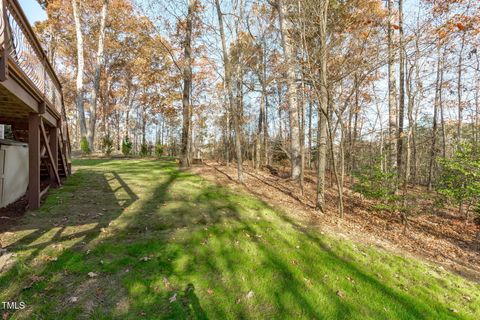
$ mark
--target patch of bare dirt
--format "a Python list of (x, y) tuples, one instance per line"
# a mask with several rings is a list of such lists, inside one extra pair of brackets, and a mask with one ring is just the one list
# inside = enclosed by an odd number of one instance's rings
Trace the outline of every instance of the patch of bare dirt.
[[(27, 211), (28, 209), (28, 205), (27, 194), (26, 194), (14, 202), (3, 208), (0, 208), (0, 233), (5, 232), (11, 230), (14, 226), (18, 224)], [(50, 181), (45, 179), (41, 181), (41, 190), (45, 189), (45, 188), (50, 185)], [(49, 192), (47, 192), (41, 199), (41, 203), (46, 198)], [(0, 243), (0, 248), (3, 248), (1, 241)]]
[[(373, 207), (379, 203), (365, 198), (347, 188), (344, 193), (345, 220), (338, 217), (338, 201), (336, 187), (331, 184), (326, 193), (326, 214), (320, 214), (315, 210), (316, 188), (315, 172), (308, 172), (305, 177), (305, 186), (303, 196), (297, 183), (289, 180), (281, 173), (275, 176), (269, 169), (258, 170), (245, 166), (243, 186), (236, 182), (237, 173), (234, 165), (227, 166), (208, 161), (204, 166), (195, 166), (190, 170), (217, 184), (227, 185), (235, 189), (239, 188), (259, 197), (270, 205), (280, 208), (290, 216), (310, 225), (315, 225), (326, 231), (352, 240), (374, 245), (403, 254), (416, 256), (439, 264), (459, 274), (476, 281), (480, 281), (480, 225), (473, 223), (468, 223), (452, 209), (434, 209), (433, 200), (420, 198), (414, 205), (413, 215), (409, 215), (407, 233), (403, 234), (403, 226), (400, 215), (377, 210)], [(425, 190), (414, 189), (409, 192), (425, 194)]]
[[(0, 232), (8, 230), (10, 226), (14, 225), (24, 214), (26, 211), (28, 203), (26, 196), (23, 197), (11, 204), (6, 207), (0, 209)], [(1, 242), (0, 245), (1, 248)]]

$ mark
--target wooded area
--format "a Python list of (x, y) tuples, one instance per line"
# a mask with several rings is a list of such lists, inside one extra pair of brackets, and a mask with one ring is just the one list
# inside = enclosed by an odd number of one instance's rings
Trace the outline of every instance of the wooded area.
[[(19, 198), (0, 209), (0, 295), (2, 319), (480, 319), (480, 19), (479, 0), (37, 0), (48, 18), (28, 19), (17, 0), (4, 0), (3, 53), (0, 57), (3, 121), (6, 139), (27, 141), (30, 176), (27, 189), (31, 199)], [(53, 94), (46, 72), (58, 80)], [(10, 117), (23, 109), (24, 123)], [(49, 123), (45, 109), (56, 115)], [(23, 99), (34, 107), (21, 109)]]
[(478, 209), (479, 188), (478, 171), (480, 88), (480, 60), (478, 52), (480, 14), (478, 1), (375, 1), (367, 0), (341, 1), (239, 0), (230, 2), (189, 0), (180, 6), (166, 1), (78, 1), (51, 0), (43, 2), (49, 18), (36, 26), (44, 41), (49, 55), (61, 71), (74, 145), (85, 153), (121, 151), (125, 154), (151, 155), (155, 153), (178, 157), (183, 167), (191, 166), (193, 158), (211, 159), (226, 164), (235, 163), (239, 182), (245, 165), (277, 171), (279, 167), (289, 168), (290, 176), (303, 192), (306, 171), (315, 170), (317, 183), (316, 208), (323, 213), (327, 176), (334, 181), (338, 194), (338, 215), (344, 217), (343, 196), (346, 183), (367, 196), (379, 197), (407, 223), (410, 200), (408, 189), (419, 185), (439, 192), (457, 204), (468, 220)]

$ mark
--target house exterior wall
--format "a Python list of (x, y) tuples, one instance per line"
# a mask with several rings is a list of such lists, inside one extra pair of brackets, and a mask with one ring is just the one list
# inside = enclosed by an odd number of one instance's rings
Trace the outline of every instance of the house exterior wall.
[(28, 148), (27, 144), (8, 141), (0, 141), (0, 207), (4, 207), (16, 201), (26, 193), (29, 181), (28, 167)]

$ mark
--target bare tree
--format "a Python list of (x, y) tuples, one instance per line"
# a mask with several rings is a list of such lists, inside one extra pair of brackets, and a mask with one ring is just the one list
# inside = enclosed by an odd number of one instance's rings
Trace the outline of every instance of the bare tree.
[(291, 143), (290, 150), (291, 155), (290, 158), (292, 167), (291, 172), (291, 177), (294, 181), (300, 179), (301, 171), (301, 144), (299, 125), (300, 121), (298, 103), (298, 98), (296, 81), (295, 62), (295, 58), (292, 38), (290, 33), (293, 28), (292, 22), (288, 16), (289, 12), (287, 2), (281, 0), (277, 0), (277, 6), (280, 28), (281, 39), (285, 63), (288, 106), (290, 126), (290, 139)]
[(444, 61), (443, 57), (441, 53), (441, 45), (440, 40), (437, 46), (437, 68), (435, 86), (435, 92), (433, 116), (432, 131), (431, 144), (429, 166), (427, 187), (430, 192), (433, 188), (434, 170), (437, 153), (437, 142), (438, 120), (438, 111), (440, 108), (441, 100), (441, 96), (443, 77)]
[(218, 18), (220, 35), (222, 47), (224, 67), (224, 78), (225, 86), (227, 91), (229, 108), (230, 113), (233, 119), (233, 123), (235, 132), (235, 146), (237, 161), (237, 167), (238, 181), (243, 183), (242, 153), (241, 138), (241, 130), (240, 128), (238, 110), (235, 110), (235, 103), (233, 94), (232, 83), (232, 77), (230, 60), (227, 49), (225, 33), (223, 19), (223, 15), (219, 1), (220, 0), (215, 0), (215, 4)]
[(317, 145), (318, 152), (317, 177), (317, 190), (316, 209), (324, 213), (325, 211), (325, 176), (326, 164), (327, 142), (328, 108), (329, 99), (328, 94), (328, 85), (327, 81), (328, 77), (327, 72), (327, 34), (328, 8), (329, 0), (323, 0), (320, 4), (320, 16), (318, 28), (319, 30), (319, 44), (320, 82), (319, 80), (320, 91), (318, 116)]

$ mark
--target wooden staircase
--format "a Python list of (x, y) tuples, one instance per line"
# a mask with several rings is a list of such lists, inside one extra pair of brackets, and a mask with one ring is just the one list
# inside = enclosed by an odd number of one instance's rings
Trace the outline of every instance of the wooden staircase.
[[(71, 161), (67, 155), (70, 154), (69, 149), (69, 144), (67, 140), (63, 140), (63, 132), (66, 128), (61, 128), (59, 137), (58, 146), (58, 156), (57, 154), (58, 161), (57, 166), (58, 174), (60, 178), (64, 178), (68, 177), (71, 173)], [(51, 164), (50, 164), (45, 144), (42, 145), (41, 152), (41, 159), (40, 176), (42, 181), (45, 181), (51, 178)], [(28, 143), (28, 130), (25, 130), (13, 127), (12, 130), (16, 141)], [(47, 139), (51, 139), (50, 138), (47, 134)]]
[[(42, 160), (40, 172), (41, 179), (44, 180), (50, 179), (50, 174), (51, 166), (48, 161), (48, 156), (44, 155), (43, 157), (42, 155)], [(62, 154), (59, 149), (58, 154), (58, 161), (57, 165), (58, 171), (60, 178), (67, 178), (69, 170), (68, 169), (66, 163), (62, 158)]]

